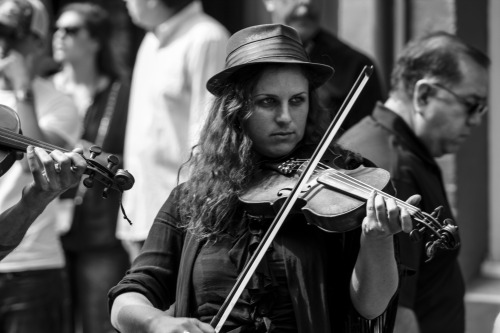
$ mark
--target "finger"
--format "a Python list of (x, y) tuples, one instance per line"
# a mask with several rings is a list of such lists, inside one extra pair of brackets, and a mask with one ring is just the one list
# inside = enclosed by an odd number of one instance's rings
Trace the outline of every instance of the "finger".
[(65, 175), (70, 169), (72, 163), (70, 158), (64, 153), (58, 150), (53, 150), (50, 154), (51, 158), (53, 159), (54, 163), (50, 163), (54, 165), (54, 168), (57, 173), (61, 173), (63, 170)]
[(376, 217), (375, 210), (375, 191), (372, 191), (369, 196), (367, 200), (366, 209), (366, 216), (369, 218), (374, 218)]
[(189, 332), (192, 333), (199, 333), (197, 332), (206, 333), (212, 333), (216, 331), (214, 329), (210, 324), (202, 322), (198, 320), (197, 319), (194, 323), (196, 326), (196, 328)]
[(387, 210), (385, 201), (383, 196), (376, 193), (374, 201), (375, 205), (376, 215), (378, 221), (384, 224), (386, 224), (388, 219), (387, 214)]
[(400, 209), (396, 202), (397, 201), (393, 198), (391, 197), (387, 199), (386, 200), (385, 202), (386, 206), (388, 219), (390, 225), (392, 229), (396, 225), (398, 230), (400, 228), (399, 223)]
[(72, 152), (82, 155), (83, 155), (84, 151), (83, 153), (83, 148), (81, 147), (77, 147), (73, 149)]
[(52, 155), (50, 155), (43, 149), (35, 146), (34, 151), (39, 160), (43, 166), (44, 170), (49, 186), (53, 188), (59, 185), (59, 181), (58, 172), (56, 171), (55, 162), (52, 157)]
[(407, 203), (411, 205), (416, 206), (420, 203), (421, 199), (421, 196), (417, 194), (411, 196), (406, 200), (406, 204)]
[(43, 169), (40, 162), (38, 157), (35, 153), (35, 148), (32, 146), (28, 146), (27, 149), (27, 158), (29, 167), (36, 185), (44, 189), (46, 189), (48, 185), (47, 184), (47, 180), (43, 172)]
[(412, 219), (410, 214), (406, 208), (402, 208), (400, 214), (401, 228), (403, 232), (408, 233), (412, 231), (413, 229), (413, 224)]
[(80, 154), (81, 148), (77, 148), (71, 152), (67, 153), (67, 156), (70, 158), (71, 162), (71, 169), (75, 174), (76, 177), (81, 177), (87, 168), (87, 162), (83, 156), (81, 152)]

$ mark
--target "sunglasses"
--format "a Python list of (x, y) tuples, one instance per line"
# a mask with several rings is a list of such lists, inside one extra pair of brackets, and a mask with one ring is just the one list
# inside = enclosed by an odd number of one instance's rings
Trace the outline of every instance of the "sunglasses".
[(55, 27), (55, 31), (53, 32), (61, 31), (65, 35), (73, 36), (77, 35), (80, 31), (81, 30), (85, 28), (82, 26), (68, 26), (66, 27)]
[(458, 102), (466, 107), (468, 116), (473, 117), (474, 115), (478, 115), (483, 116), (488, 110), (488, 104), (481, 102), (476, 102), (474, 103), (461, 96), (454, 92), (450, 89), (438, 83), (428, 83), (429, 85), (434, 87), (445, 91), (452, 95)]

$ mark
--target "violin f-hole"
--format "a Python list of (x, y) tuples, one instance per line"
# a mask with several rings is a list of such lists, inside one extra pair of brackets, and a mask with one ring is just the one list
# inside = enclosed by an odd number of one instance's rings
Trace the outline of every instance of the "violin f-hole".
[[(293, 189), (288, 187), (280, 189), (277, 193), (277, 197), (283, 197), (286, 195), (282, 192), (287, 191), (292, 191)], [(300, 191), (300, 193), (306, 193), (311, 189), (311, 185), (306, 185), (305, 188)]]

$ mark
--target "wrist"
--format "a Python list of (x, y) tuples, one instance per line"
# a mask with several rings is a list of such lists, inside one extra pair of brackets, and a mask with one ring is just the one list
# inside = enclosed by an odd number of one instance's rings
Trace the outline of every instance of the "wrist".
[(27, 185), (23, 188), (22, 193), (21, 201), (25, 203), (27, 207), (30, 207), (33, 211), (37, 211), (39, 212), (43, 211), (46, 206), (53, 198), (49, 193), (38, 188), (32, 183)]
[(26, 86), (28, 87), (19, 88), (14, 90), (14, 94), (17, 102), (32, 102), (34, 99), (34, 95), (33, 90), (31, 86)]
[(369, 237), (362, 233), (360, 243), (361, 247), (367, 249), (368, 252), (375, 251), (375, 253), (390, 251), (393, 251), (394, 247), (394, 239), (393, 235), (385, 237), (377, 238)]

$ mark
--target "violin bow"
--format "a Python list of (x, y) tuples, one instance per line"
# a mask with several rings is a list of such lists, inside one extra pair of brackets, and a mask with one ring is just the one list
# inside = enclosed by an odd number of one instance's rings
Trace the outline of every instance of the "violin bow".
[(308, 182), (322, 157), (338, 132), (342, 123), (345, 119), (373, 72), (373, 66), (365, 66), (352, 87), (339, 110), (327, 129), (300, 178), (292, 190), (263, 237), (261, 241), (238, 277), (233, 287), (219, 310), (210, 323), (211, 326), (215, 328), (216, 333), (220, 332), (221, 329), (252, 276), (291, 210), (298, 198), (304, 185)]

